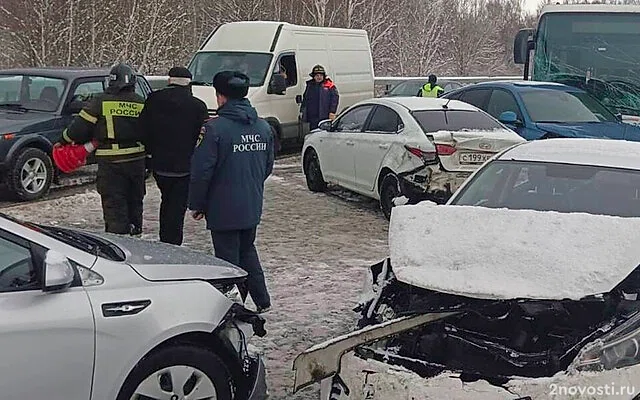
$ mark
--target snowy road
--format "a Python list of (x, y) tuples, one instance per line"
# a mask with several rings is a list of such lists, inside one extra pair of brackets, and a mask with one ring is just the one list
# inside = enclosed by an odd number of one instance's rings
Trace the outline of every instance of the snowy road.
[[(368, 266), (387, 256), (387, 223), (375, 202), (339, 191), (329, 194), (314, 194), (307, 190), (297, 156), (277, 160), (273, 175), (267, 182), (263, 221), (259, 229), (257, 243), (273, 301), (273, 311), (266, 315), (268, 336), (253, 342), (264, 351), (267, 361), (269, 388), (273, 399), (318, 399), (317, 388), (309, 388), (294, 396), (290, 390), (293, 384), (292, 361), (297, 354), (314, 344), (352, 330), (356, 316), (350, 309), (356, 304)], [(4, 208), (0, 211), (17, 217), (42, 223), (57, 224), (102, 230), (102, 217), (99, 195), (90, 187), (84, 193), (30, 204), (22, 204)], [(145, 239), (157, 239), (159, 195), (154, 183), (149, 181), (145, 203)], [(211, 239), (203, 224), (189, 219), (185, 228), (185, 246), (208, 252), (212, 251)]]

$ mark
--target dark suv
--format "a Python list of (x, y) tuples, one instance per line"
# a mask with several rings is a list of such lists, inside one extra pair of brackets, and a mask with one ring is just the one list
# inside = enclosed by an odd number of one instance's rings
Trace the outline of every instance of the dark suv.
[[(60, 139), (62, 132), (93, 95), (104, 91), (109, 69), (64, 68), (35, 68), (0, 70), (0, 176), (13, 195), (20, 200), (33, 200), (44, 196), (48, 191), (53, 181), (58, 178), (61, 172), (56, 169), (51, 159), (52, 146)], [(143, 76), (139, 74), (135, 89), (138, 94), (146, 98), (151, 91), (149, 84)], [(95, 163), (94, 159), (90, 156), (88, 163)]]

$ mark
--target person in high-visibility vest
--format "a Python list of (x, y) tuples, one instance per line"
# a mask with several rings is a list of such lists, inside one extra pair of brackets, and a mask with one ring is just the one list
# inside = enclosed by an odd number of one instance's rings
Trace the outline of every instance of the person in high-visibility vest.
[(439, 97), (444, 93), (444, 89), (437, 84), (437, 79), (436, 75), (431, 74), (428, 78), (428, 82), (424, 85), (422, 87), (419, 91), (417, 95), (419, 97), (430, 97), (434, 98)]
[(65, 130), (55, 149), (59, 159), (65, 159), (64, 149), (83, 148), (72, 146), (90, 143), (95, 144), (86, 149), (84, 157), (95, 147), (95, 155), (98, 166), (96, 187), (101, 199), (106, 232), (117, 234), (138, 235), (142, 233), (143, 213), (143, 199), (145, 195), (145, 166), (146, 150), (144, 145), (145, 139), (143, 132), (137, 125), (138, 117), (144, 107), (145, 99), (135, 93), (136, 73), (129, 65), (121, 63), (112, 67), (107, 80), (108, 87), (105, 92), (94, 96)]

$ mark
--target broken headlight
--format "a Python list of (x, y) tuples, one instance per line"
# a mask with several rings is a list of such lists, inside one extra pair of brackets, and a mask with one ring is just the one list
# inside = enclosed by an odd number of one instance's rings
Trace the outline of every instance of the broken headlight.
[(608, 370), (626, 367), (640, 363), (640, 313), (639, 313), (601, 338), (591, 343), (583, 348), (574, 361), (573, 366), (578, 370), (597, 371)]

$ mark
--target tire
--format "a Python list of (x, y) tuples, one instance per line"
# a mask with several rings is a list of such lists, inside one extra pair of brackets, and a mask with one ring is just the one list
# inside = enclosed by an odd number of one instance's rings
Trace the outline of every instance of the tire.
[[(204, 385), (199, 388), (206, 389), (207, 380), (215, 390), (212, 396), (203, 391), (198, 393), (199, 398), (207, 398), (212, 397), (218, 400), (232, 400), (233, 387), (231, 375), (220, 357), (208, 349), (189, 345), (176, 345), (161, 349), (142, 359), (129, 374), (118, 395), (116, 400), (131, 400), (138, 392), (142, 383), (146, 381), (155, 389), (158, 396), (149, 396), (149, 391), (143, 399), (170, 398), (172, 394), (176, 393), (181, 400), (181, 395), (191, 393), (194, 383), (201, 380)], [(173, 381), (167, 377), (175, 377), (175, 371), (185, 373), (182, 384), (173, 386)]]
[(402, 195), (398, 179), (396, 175), (392, 173), (387, 173), (382, 180), (379, 191), (380, 199), (380, 206), (383, 213), (386, 219), (390, 220), (392, 208), (394, 207), (393, 199)]
[(272, 125), (270, 124), (271, 129), (274, 139), (274, 155), (278, 155), (281, 153), (282, 149), (281, 139), (277, 129)]
[(10, 190), (19, 201), (28, 201), (38, 199), (45, 196), (48, 192), (52, 183), (54, 175), (54, 167), (51, 159), (46, 153), (39, 149), (35, 148), (26, 148), (19, 151), (8, 173), (8, 182)]
[(317, 155), (315, 151), (311, 150), (309, 154), (305, 160), (305, 172), (306, 182), (309, 190), (313, 192), (322, 192), (326, 191), (327, 185), (324, 180)]

